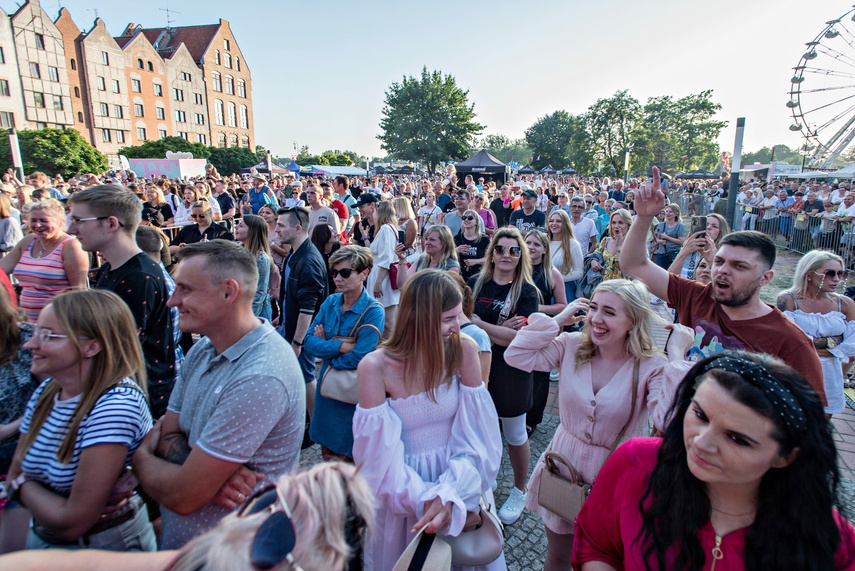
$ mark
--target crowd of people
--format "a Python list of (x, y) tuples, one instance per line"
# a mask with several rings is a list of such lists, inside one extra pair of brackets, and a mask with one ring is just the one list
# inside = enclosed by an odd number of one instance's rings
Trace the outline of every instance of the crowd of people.
[[(139, 179), (127, 173), (77, 177), (67, 182), (35, 172), (23, 183), (8, 172), (0, 186), (0, 331), (0, 475), (5, 475), (0, 524), (0, 565), (18, 569), (41, 568), (393, 570), (429, 536), (428, 550), (448, 546), (451, 560), (427, 569), (506, 569), (507, 546), (491, 551), (473, 534), (516, 524), (526, 508), (542, 520), (548, 545), (544, 569), (849, 569), (855, 569), (855, 531), (837, 511), (840, 478), (829, 417), (843, 410), (848, 367), (855, 345), (855, 301), (835, 291), (846, 277), (847, 261), (786, 206), (773, 228), (752, 220), (753, 184), (740, 191), (744, 215), (736, 232), (708, 201), (725, 197), (721, 186), (662, 181), (657, 168), (648, 181), (530, 175), (499, 182), (458, 175), (452, 165), (436, 176), (367, 177), (221, 176), (213, 169), (195, 180)], [(759, 291), (774, 275), (776, 232), (791, 240), (817, 240), (774, 307), (762, 302)], [(550, 505), (544, 482), (558, 471), (552, 457), (561, 457), (593, 491), (571, 516)], [(532, 471), (530, 439), (542, 424), (551, 383), (558, 385), (559, 425)], [(506, 453), (514, 483), (507, 497), (497, 498), (496, 478)], [(301, 449), (317, 444), (323, 462), (298, 469)], [(657, 327), (670, 332), (662, 348), (653, 340)], [(855, 201), (843, 188), (840, 203)]]

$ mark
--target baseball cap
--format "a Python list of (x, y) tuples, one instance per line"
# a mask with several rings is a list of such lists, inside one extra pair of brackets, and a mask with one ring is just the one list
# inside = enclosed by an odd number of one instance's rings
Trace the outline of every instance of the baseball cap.
[(358, 206), (362, 206), (370, 203), (374, 203), (378, 202), (377, 197), (373, 194), (369, 192), (364, 192), (360, 195), (356, 204), (358, 208)]
[(536, 192), (530, 189), (526, 189), (522, 194), (523, 196), (537, 198), (537, 196)]

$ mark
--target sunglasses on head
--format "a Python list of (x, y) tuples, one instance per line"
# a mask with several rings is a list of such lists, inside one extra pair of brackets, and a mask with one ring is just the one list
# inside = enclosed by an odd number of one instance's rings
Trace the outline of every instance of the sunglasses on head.
[(258, 528), (253, 538), (250, 549), (251, 564), (254, 569), (259, 571), (273, 569), (286, 560), (295, 571), (303, 571), (301, 567), (295, 563), (292, 552), (296, 544), (296, 533), (291, 518), (291, 510), (275, 484), (268, 484), (250, 496), (236, 512), (239, 517), (246, 517), (266, 511), (270, 512), (269, 516)]
[(475, 219), (475, 217), (470, 215), (466, 216), (462, 216), (461, 219), (461, 220), (466, 221), (470, 221)]
[(343, 279), (347, 279), (351, 277), (351, 276), (356, 270), (349, 268), (343, 268), (339, 270), (337, 269), (333, 269), (329, 271), (333, 279), (340, 275)]
[(500, 255), (504, 255), (507, 251), (511, 257), (517, 258), (521, 256), (521, 248), (518, 246), (512, 246), (508, 248), (503, 245), (496, 245), (494, 248), (494, 253)]
[(842, 270), (837, 271), (829, 269), (823, 272), (815, 271), (812, 272), (818, 275), (822, 275), (830, 279), (838, 278), (836, 279), (842, 280), (846, 278), (846, 271)]

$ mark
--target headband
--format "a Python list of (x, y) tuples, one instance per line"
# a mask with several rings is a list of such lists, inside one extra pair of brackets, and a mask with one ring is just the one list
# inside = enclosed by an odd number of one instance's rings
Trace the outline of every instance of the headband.
[(797, 434), (803, 434), (807, 427), (807, 421), (804, 411), (789, 389), (759, 365), (747, 360), (730, 356), (721, 356), (713, 359), (704, 367), (702, 374), (714, 369), (719, 369), (738, 374), (755, 387), (761, 390), (777, 411), (783, 423), (792, 431)]

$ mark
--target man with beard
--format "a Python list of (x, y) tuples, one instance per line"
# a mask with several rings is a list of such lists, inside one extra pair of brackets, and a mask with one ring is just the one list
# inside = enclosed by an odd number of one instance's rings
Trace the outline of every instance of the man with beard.
[(625, 240), (619, 259), (621, 271), (644, 282), (652, 294), (666, 301), (677, 310), (680, 322), (696, 331), (696, 338), (692, 353), (702, 358), (726, 349), (741, 349), (765, 353), (778, 357), (801, 373), (806, 378), (825, 404), (823, 375), (819, 359), (808, 337), (777, 308), (763, 302), (760, 298), (760, 289), (772, 280), (776, 252), (775, 245), (769, 237), (759, 232), (751, 231), (734, 232), (723, 238), (715, 255), (711, 272), (712, 282), (706, 285), (671, 274), (656, 265), (647, 257), (646, 234), (655, 216), (665, 205), (665, 197), (660, 188), (659, 169), (654, 167), (653, 181), (640, 185), (635, 200), (636, 218)]

